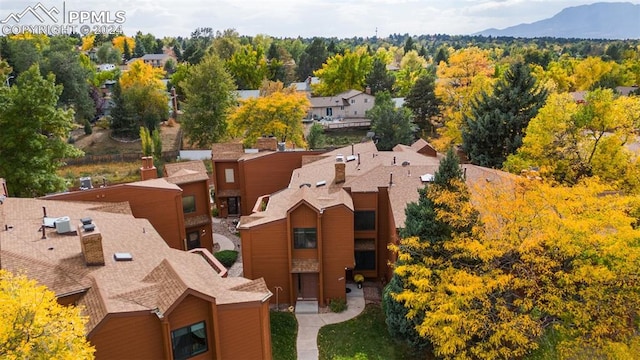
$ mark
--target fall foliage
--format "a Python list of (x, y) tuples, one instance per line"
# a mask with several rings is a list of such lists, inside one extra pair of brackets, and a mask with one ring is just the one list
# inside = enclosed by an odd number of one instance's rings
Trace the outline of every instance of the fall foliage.
[(86, 318), (80, 315), (80, 310), (72, 306), (67, 307), (58, 304), (54, 293), (34, 281), (22, 276), (17, 276), (4, 270), (0, 270), (0, 325), (0, 358), (7, 359), (65, 359), (72, 360), (93, 359), (94, 350), (84, 336)]
[(281, 142), (288, 142), (299, 147), (305, 147), (304, 134), (301, 119), (305, 116), (310, 105), (309, 101), (304, 94), (280, 91), (276, 91), (266, 96), (243, 100), (240, 105), (229, 114), (229, 121), (232, 135), (244, 138), (244, 143), (249, 146), (253, 145), (258, 138), (264, 134), (273, 135)]
[(584, 355), (628, 358), (638, 346), (636, 322), (640, 313), (640, 295), (637, 278), (640, 262), (639, 230), (637, 224), (638, 198), (611, 192), (611, 188), (591, 179), (571, 187), (554, 186), (541, 181), (521, 178), (512, 189), (485, 186), (473, 189), (473, 197), (462, 181), (453, 179), (448, 186), (430, 185), (425, 194), (434, 204), (436, 220), (450, 229), (450, 236), (432, 240), (413, 237), (402, 239), (399, 245), (392, 248), (398, 252), (399, 263), (394, 272), (407, 280), (407, 287), (392, 296), (404, 303), (410, 319), (419, 316), (422, 320), (416, 327), (417, 332), (431, 341), (436, 355), (443, 358), (516, 358), (524, 356), (539, 346), (538, 341), (544, 333), (553, 330), (561, 335), (557, 350), (560, 358), (579, 358)]

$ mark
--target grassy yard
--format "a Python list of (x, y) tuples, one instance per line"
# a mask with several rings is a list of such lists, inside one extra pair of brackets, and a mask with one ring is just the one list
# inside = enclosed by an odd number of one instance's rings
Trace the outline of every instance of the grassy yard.
[(360, 143), (365, 136), (366, 138), (367, 130), (343, 130), (345, 129), (337, 131), (328, 131), (324, 133), (325, 137), (325, 145), (331, 147), (339, 147), (354, 144)]
[(270, 315), (272, 346), (272, 354), (274, 360), (295, 360), (297, 357), (296, 347), (297, 327), (297, 322), (293, 313), (285, 312), (278, 312), (272, 311)]
[[(367, 305), (362, 314), (355, 318), (346, 322), (322, 327), (319, 333), (319, 360), (344, 360), (348, 359), (361, 360), (368, 360), (417, 359), (411, 353), (407, 347), (391, 338), (387, 330), (383, 311), (379, 305)], [(429, 356), (421, 356), (423, 360)]]
[(63, 167), (58, 170), (58, 175), (64, 177), (70, 187), (75, 187), (79, 186), (79, 177), (91, 176), (95, 187), (102, 184), (103, 177), (108, 185), (126, 182), (136, 181), (140, 180), (140, 170), (141, 163), (137, 161), (129, 163), (104, 163), (85, 165), (81, 165), (67, 166)]

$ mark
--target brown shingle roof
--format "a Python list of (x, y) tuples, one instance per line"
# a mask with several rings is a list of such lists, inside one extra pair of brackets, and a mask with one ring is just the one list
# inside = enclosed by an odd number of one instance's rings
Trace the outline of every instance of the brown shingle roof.
[(186, 162), (170, 163), (165, 165), (164, 170), (167, 177), (166, 180), (171, 183), (176, 184), (182, 184), (200, 181), (204, 181), (209, 179), (204, 163), (200, 160), (195, 160)]
[[(378, 192), (380, 188), (388, 188), (391, 209), (396, 226), (400, 227), (404, 226), (406, 204), (418, 201), (418, 189), (425, 186), (420, 177), (426, 174), (435, 174), (439, 166), (440, 157), (423, 156), (415, 151), (427, 142), (419, 142), (414, 148), (407, 146), (396, 147), (393, 151), (378, 151), (371, 141), (341, 148), (325, 154), (314, 162), (308, 163), (293, 171), (289, 188), (271, 196), (266, 210), (241, 219), (241, 229), (284, 218), (288, 210), (298, 202), (303, 200), (315, 207), (321, 208), (313, 202), (323, 198), (332, 198), (332, 206), (338, 206), (341, 202), (353, 210), (352, 198), (342, 189), (348, 189), (352, 192)], [(467, 184), (484, 184), (488, 182), (501, 185), (512, 180), (515, 176), (501, 171), (465, 164)], [(345, 162), (346, 182), (335, 184), (335, 165), (338, 154), (346, 160), (348, 155), (353, 155), (357, 159)], [(326, 185), (316, 188), (316, 183), (326, 181)], [(303, 184), (309, 184), (309, 188)]]
[(230, 160), (234, 161), (239, 159), (244, 153), (243, 145), (240, 143), (217, 143), (212, 145), (212, 160), (216, 161), (223, 160)]
[[(23, 273), (45, 285), (59, 295), (87, 290), (78, 303), (85, 307), (84, 313), (90, 317), (87, 327), (88, 334), (109, 314), (171, 309), (186, 291), (204, 298), (215, 298), (217, 304), (224, 304), (263, 301), (272, 295), (269, 291), (257, 292), (235, 291), (231, 288), (252, 282), (243, 278), (221, 278), (201, 255), (169, 248), (147, 219), (135, 219), (130, 213), (105, 212), (94, 203), (31, 199), (7, 198), (0, 207), (0, 220), (9, 230), (0, 232), (2, 267), (12, 272)], [(105, 261), (105, 266), (85, 266), (78, 235), (58, 235), (55, 229), (45, 228), (46, 239), (41, 239), (42, 234), (39, 230), (43, 222), (43, 205), (50, 217), (69, 216), (74, 227), (81, 219), (89, 216), (100, 229)], [(133, 256), (133, 261), (115, 261), (113, 255), (117, 252), (128, 252)]]

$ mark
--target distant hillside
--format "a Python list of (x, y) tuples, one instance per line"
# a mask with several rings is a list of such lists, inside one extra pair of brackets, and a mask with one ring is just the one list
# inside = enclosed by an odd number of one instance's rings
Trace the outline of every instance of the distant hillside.
[(597, 3), (593, 4), (566, 8), (551, 18), (528, 24), (522, 24), (502, 29), (488, 29), (473, 35), (521, 37), (525, 38), (544, 37), (594, 39), (640, 39), (640, 5), (635, 5), (631, 3)]

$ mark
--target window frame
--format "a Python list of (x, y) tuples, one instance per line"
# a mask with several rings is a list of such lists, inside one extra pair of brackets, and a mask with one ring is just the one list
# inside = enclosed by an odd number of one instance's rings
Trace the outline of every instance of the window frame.
[[(196, 203), (196, 199), (195, 195), (184, 195), (186, 196), (182, 196), (182, 204), (183, 212), (184, 214), (188, 214), (195, 213), (197, 209)], [(189, 204), (185, 204), (185, 200), (190, 200), (188, 199), (192, 199), (192, 208), (193, 210), (188, 211), (186, 210), (191, 209), (191, 207), (187, 208)]]
[[(171, 339), (172, 355), (175, 360), (179, 360), (188, 359), (207, 352), (208, 350), (208, 341), (206, 321), (201, 321), (186, 326), (175, 329), (171, 331)], [(194, 345), (199, 345), (191, 342), (187, 344), (183, 345), (183, 348), (191, 347), (191, 352), (189, 354), (183, 353), (177, 353), (176, 351), (180, 349), (176, 345), (176, 340), (194, 333), (196, 330), (200, 330), (199, 328), (194, 331), (193, 327), (201, 325), (204, 332), (204, 347), (193, 351)], [(186, 329), (186, 333), (180, 335), (176, 335), (176, 332), (185, 331)]]
[[(309, 249), (317, 249), (317, 228), (293, 228), (293, 245), (294, 249), (298, 250)], [(307, 238), (312, 235), (314, 238)], [(302, 236), (302, 238), (299, 237)]]
[[(376, 210), (355, 210), (354, 213), (354, 231), (376, 231)], [(364, 215), (373, 215), (373, 219), (363, 219), (357, 215), (363, 216)], [(371, 227), (367, 226), (369, 221), (371, 221)]]
[(225, 174), (225, 182), (228, 183), (235, 183), (235, 172), (233, 168), (225, 168), (224, 172)]
[[(187, 233), (186, 236), (187, 237), (186, 242), (186, 251), (191, 250), (193, 249), (202, 247), (201, 244), (200, 230), (195, 230), (197, 231), (192, 231)], [(196, 236), (196, 240), (191, 240), (190, 238), (194, 233)], [(192, 243), (196, 242), (197, 240), (197, 246), (191, 246)]]

